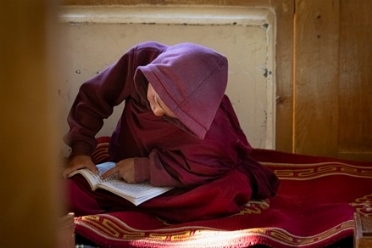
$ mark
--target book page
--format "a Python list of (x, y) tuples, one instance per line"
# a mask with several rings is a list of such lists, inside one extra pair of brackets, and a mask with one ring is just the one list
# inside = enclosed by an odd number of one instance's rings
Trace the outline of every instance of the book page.
[(136, 205), (136, 206), (150, 199), (169, 191), (172, 187), (156, 187), (152, 186), (148, 183), (134, 184), (129, 184), (122, 180), (112, 180), (103, 182), (98, 186), (120, 196)]
[[(116, 163), (114, 162), (103, 162), (105, 163), (97, 164), (96, 166), (99, 172), (99, 174), (98, 172), (99, 177), (105, 173), (107, 171), (112, 168), (116, 166)], [(118, 177), (118, 175), (116, 174), (114, 174), (104, 180), (105, 181), (111, 180), (113, 179), (117, 179)]]
[[(87, 169), (80, 169), (73, 172), (68, 175), (68, 177), (71, 177), (77, 174), (81, 174), (88, 182), (93, 190), (94, 190), (98, 187), (96, 186), (102, 182), (102, 181), (100, 177), (102, 174), (111, 168), (115, 166), (115, 163), (113, 162), (108, 162), (104, 163), (96, 165), (99, 172), (100, 173), (96, 174), (91, 171)], [(116, 176), (117, 179), (117, 175), (114, 175), (113, 175), (108, 178), (105, 180), (115, 179), (115, 176)]]
[(82, 174), (87, 180), (91, 186), (93, 190), (100, 188), (104, 189), (120, 196), (137, 205), (147, 200), (164, 193), (172, 188), (170, 187), (155, 187), (149, 184), (148, 182), (133, 184), (128, 183), (123, 180), (119, 179), (118, 173), (116, 173), (107, 178), (103, 180), (99, 177), (103, 174), (108, 170), (116, 166), (115, 162), (107, 162), (96, 165), (99, 172), (98, 174), (94, 174), (94, 173), (87, 169), (81, 169), (74, 172), (69, 175), (70, 176), (77, 174)]
[(165, 187), (156, 187), (152, 186), (148, 183), (132, 184), (126, 183), (125, 181), (121, 180), (105, 180), (100, 184), (104, 184), (110, 188), (114, 188), (119, 191), (131, 197), (135, 198), (139, 198), (143, 196), (151, 195), (155, 195), (159, 193), (163, 193), (169, 190), (171, 188)]

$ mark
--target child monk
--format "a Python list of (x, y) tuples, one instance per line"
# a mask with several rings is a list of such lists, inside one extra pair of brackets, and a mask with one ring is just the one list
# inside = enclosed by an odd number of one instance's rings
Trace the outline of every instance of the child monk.
[(113, 211), (122, 211), (132, 208), (148, 211), (168, 220), (177, 222), (220, 217), (238, 212), (250, 199), (260, 199), (274, 196), (280, 182), (272, 172), (250, 157), (251, 146), (242, 130), (229, 98), (225, 94), (228, 78), (228, 62), (225, 56), (209, 48), (191, 43), (183, 43), (171, 46), (153, 42), (145, 42), (132, 47), (115, 63), (82, 85), (74, 102), (68, 117), (70, 129), (65, 138), (66, 143), (72, 148), (68, 163), (64, 171), (65, 177), (74, 170), (85, 168), (97, 173), (97, 169), (90, 156), (96, 145), (95, 135), (102, 127), (105, 119), (111, 115), (115, 106), (125, 104), (123, 112), (110, 141), (110, 159), (116, 163), (116, 167), (105, 173), (104, 178), (116, 173), (124, 180), (130, 183), (148, 181), (155, 186), (171, 186), (176, 188), (135, 207), (122, 198), (102, 190), (92, 191), (81, 175), (68, 178), (69, 210), (78, 215), (96, 214)]

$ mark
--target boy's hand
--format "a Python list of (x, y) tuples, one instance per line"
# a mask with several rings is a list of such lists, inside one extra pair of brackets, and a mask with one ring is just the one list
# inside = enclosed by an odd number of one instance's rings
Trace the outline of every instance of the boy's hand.
[(93, 172), (93, 173), (98, 174), (98, 170), (96, 166), (93, 162), (90, 156), (84, 155), (77, 155), (70, 158), (69, 159), (66, 167), (64, 168), (63, 173), (62, 172), (64, 178), (67, 178), (70, 173), (79, 169), (86, 168)]
[(101, 177), (103, 180), (116, 173), (118, 173), (119, 177), (120, 178), (129, 183), (137, 183), (135, 182), (134, 171), (134, 158), (129, 158), (119, 161), (116, 165), (116, 166), (105, 172)]

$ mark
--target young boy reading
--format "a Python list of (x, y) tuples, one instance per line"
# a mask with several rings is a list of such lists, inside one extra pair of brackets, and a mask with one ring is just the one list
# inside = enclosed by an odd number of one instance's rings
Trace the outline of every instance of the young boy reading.
[[(209, 48), (191, 43), (183, 43), (171, 46), (153, 42), (145, 42), (132, 47), (115, 63), (82, 85), (74, 102), (68, 117), (70, 129), (65, 138), (66, 143), (71, 147), (71, 154), (64, 172), (65, 178), (73, 171), (83, 168), (96, 172), (96, 167), (90, 156), (96, 145), (95, 135), (102, 128), (104, 120), (112, 114), (114, 106), (125, 104), (123, 112), (110, 141), (110, 160), (115, 162), (116, 166), (104, 174), (102, 179), (116, 173), (123, 180), (132, 184), (147, 181), (152, 185), (157, 186), (175, 187), (171, 191), (147, 201), (136, 207), (172, 221), (186, 221), (219, 217), (238, 212), (251, 198), (258, 199), (267, 198), (275, 195), (279, 184), (277, 177), (269, 170), (250, 157), (251, 146), (242, 130), (229, 98), (225, 94), (228, 78), (228, 62), (225, 56)], [(83, 215), (125, 210), (134, 206), (124, 199), (103, 190), (92, 191), (84, 180), (77, 175), (68, 179), (69, 209), (77, 215)]]

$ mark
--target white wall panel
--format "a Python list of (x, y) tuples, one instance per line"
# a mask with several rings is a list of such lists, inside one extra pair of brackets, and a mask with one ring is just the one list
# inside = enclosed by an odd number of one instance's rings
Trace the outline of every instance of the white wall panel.
[[(61, 39), (65, 61), (63, 80), (64, 87), (60, 89), (59, 93), (63, 115), (66, 116), (81, 84), (86, 80), (92, 77), (114, 62), (130, 47), (140, 42), (152, 40), (161, 42), (170, 45), (183, 42), (193, 42), (210, 47), (227, 56), (229, 60), (229, 80), (227, 94), (231, 100), (250, 143), (256, 148), (274, 148), (275, 140), (275, 84), (274, 80), (275, 36), (275, 17), (272, 10), (243, 7), (193, 7), (188, 6), (156, 7), (143, 6), (123, 7), (115, 6), (113, 7), (66, 7), (61, 10), (61, 19), (64, 29)], [(121, 112), (122, 107), (118, 107), (98, 135), (110, 135)], [(67, 123), (64, 131), (68, 130)]]

